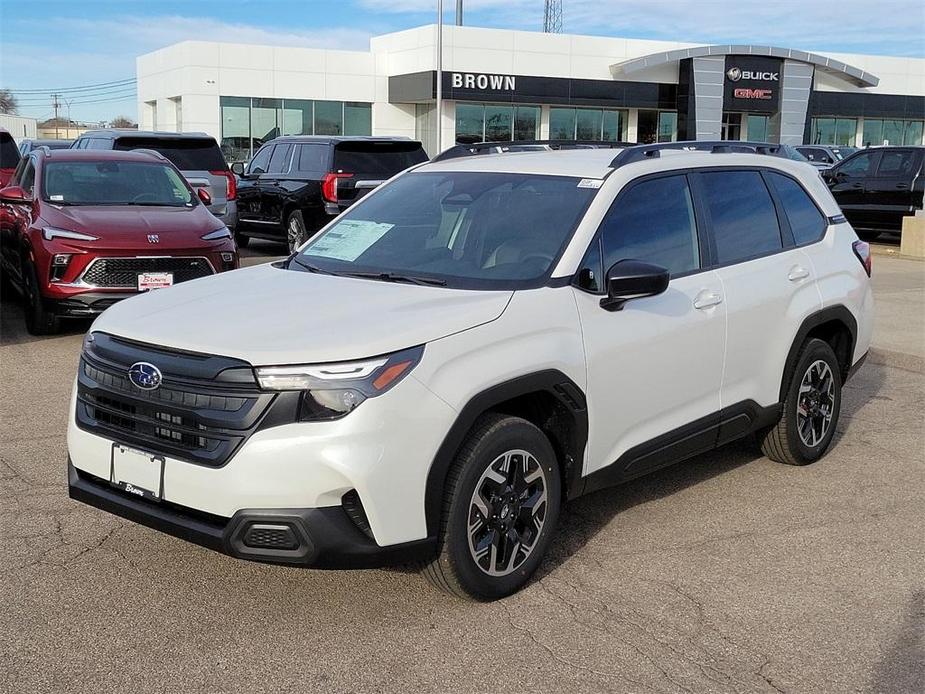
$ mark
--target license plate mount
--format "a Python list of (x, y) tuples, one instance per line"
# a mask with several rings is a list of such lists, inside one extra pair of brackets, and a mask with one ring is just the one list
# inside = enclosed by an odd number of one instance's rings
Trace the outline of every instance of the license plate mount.
[(163, 489), (165, 458), (159, 455), (146, 452), (119, 444), (113, 444), (111, 458), (110, 483), (114, 487), (143, 499), (151, 501), (161, 501), (163, 497)]
[(147, 291), (155, 289), (167, 288), (173, 285), (174, 279), (172, 272), (147, 272), (138, 274), (137, 279), (137, 287), (139, 291)]

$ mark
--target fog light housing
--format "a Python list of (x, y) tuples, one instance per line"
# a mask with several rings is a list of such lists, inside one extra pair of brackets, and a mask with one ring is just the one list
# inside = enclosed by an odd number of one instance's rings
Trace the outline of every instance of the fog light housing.
[(230, 252), (223, 252), (219, 255), (221, 255), (223, 270), (230, 270), (235, 268), (235, 257), (234, 253)]
[(299, 417), (300, 421), (313, 421), (337, 419), (348, 414), (366, 399), (365, 394), (353, 389), (333, 389), (329, 390), (303, 391)]
[(50, 272), (50, 280), (56, 282), (61, 280), (65, 273), (73, 254), (61, 254), (54, 254), (52, 257)]

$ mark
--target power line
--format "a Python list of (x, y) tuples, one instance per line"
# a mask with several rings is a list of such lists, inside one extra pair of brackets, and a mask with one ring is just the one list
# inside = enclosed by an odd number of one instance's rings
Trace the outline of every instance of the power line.
[(61, 93), (85, 91), (91, 91), (118, 86), (126, 86), (130, 83), (136, 82), (136, 77), (108, 82), (61, 88), (35, 89), (36, 88), (28, 89), (8, 90), (15, 94), (42, 94)]
[[(94, 98), (124, 93), (135, 93), (135, 89), (134, 85), (126, 85), (126, 86), (114, 88), (110, 90), (104, 90), (99, 92), (74, 94), (66, 93), (56, 93), (61, 96), (77, 99)], [(30, 96), (25, 98), (17, 98), (18, 103), (45, 103), (55, 94), (52, 94), (47, 97)]]

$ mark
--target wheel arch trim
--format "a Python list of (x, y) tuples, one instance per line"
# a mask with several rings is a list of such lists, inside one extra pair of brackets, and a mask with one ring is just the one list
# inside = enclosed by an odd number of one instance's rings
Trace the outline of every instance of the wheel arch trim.
[(572, 379), (558, 369), (549, 369), (520, 376), (491, 386), (471, 397), (460, 411), (435, 454), (428, 473), (425, 490), (425, 516), (428, 536), (436, 536), (439, 532), (447, 475), (466, 437), (479, 417), (498, 405), (516, 398), (536, 394), (549, 394), (575, 417), (575, 449), (579, 454), (568, 473), (563, 474), (563, 486), (567, 491), (575, 488), (582, 479), (583, 461), (588, 434), (588, 420), (585, 393)]
[[(822, 309), (807, 316), (801, 324), (792, 342), (786, 359), (782, 376), (779, 397), (780, 403), (785, 400), (791, 373), (796, 364), (800, 350), (810, 332), (821, 325), (831, 322), (840, 322), (847, 328), (850, 335), (850, 343), (848, 347), (848, 356), (849, 362), (853, 361), (855, 347), (857, 343), (858, 325), (855, 317), (848, 308), (841, 304), (837, 304)], [(850, 370), (853, 364), (849, 363), (846, 370)]]

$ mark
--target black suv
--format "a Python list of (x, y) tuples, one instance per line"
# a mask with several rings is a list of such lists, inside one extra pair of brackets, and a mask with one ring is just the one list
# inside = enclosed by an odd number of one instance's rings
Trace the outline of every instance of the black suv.
[(879, 147), (859, 151), (828, 169), (820, 173), (849, 221), (862, 239), (872, 240), (884, 231), (901, 232), (903, 217), (911, 215), (923, 207), (923, 192), (925, 185), (923, 175), (923, 157), (925, 146)]
[(239, 246), (246, 247), (251, 237), (287, 241), (291, 253), (331, 219), (368, 192), (398, 173), (428, 159), (420, 142), (395, 137), (364, 137), (282, 136), (262, 145), (245, 169), (244, 164), (234, 163), (231, 169), (242, 177), (238, 186), (238, 216), (235, 233)]

